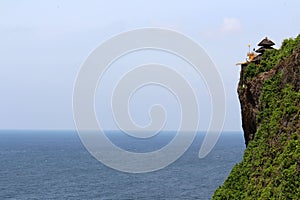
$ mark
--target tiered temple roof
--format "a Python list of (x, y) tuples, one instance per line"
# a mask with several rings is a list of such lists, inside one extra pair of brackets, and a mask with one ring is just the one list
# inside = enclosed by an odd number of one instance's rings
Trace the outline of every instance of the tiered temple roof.
[(264, 50), (275, 49), (271, 46), (275, 45), (275, 43), (266, 37), (257, 45), (261, 47), (254, 52), (256, 52), (262, 54), (266, 51)]
[[(266, 37), (262, 40), (262, 41), (258, 43), (259, 48), (256, 51), (255, 49), (251, 52), (247, 53), (247, 57), (248, 57), (245, 62), (240, 62), (235, 65), (240, 65), (245, 67), (246, 66), (250, 63), (252, 62), (258, 64), (259, 64), (263, 53), (267, 50), (275, 48), (271, 47), (275, 45), (275, 43)], [(248, 45), (249, 47), (250, 50), (250, 45)], [(256, 54), (257, 53), (259, 54)]]

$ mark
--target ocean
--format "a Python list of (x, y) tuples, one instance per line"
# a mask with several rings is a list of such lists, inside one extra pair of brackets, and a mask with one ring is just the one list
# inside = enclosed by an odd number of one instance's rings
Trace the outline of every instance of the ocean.
[[(198, 152), (205, 133), (199, 133), (190, 148), (175, 162), (165, 168), (158, 171), (140, 174), (123, 173), (110, 168), (93, 158), (81, 143), (76, 131), (11, 131), (0, 131), (0, 199), (20, 200), (39, 199), (173, 199), (210, 199), (214, 192), (224, 181), (235, 164), (241, 161), (245, 147), (242, 133), (234, 132), (224, 132), (213, 150), (204, 159), (199, 159)], [(152, 142), (133, 140), (121, 133), (115, 132), (106, 133), (114, 143), (125, 149), (135, 151), (149, 151), (162, 147), (172, 138), (172, 134), (162, 134), (158, 137), (154, 137)]]

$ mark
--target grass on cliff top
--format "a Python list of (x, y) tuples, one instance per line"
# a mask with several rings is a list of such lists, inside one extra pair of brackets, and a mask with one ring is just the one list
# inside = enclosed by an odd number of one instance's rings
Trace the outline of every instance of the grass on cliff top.
[(291, 38), (289, 39), (285, 39), (282, 43), (281, 48), (277, 50), (278, 49), (267, 50), (262, 56), (262, 57), (261, 61), (259, 65), (257, 65), (254, 63), (250, 63), (246, 68), (243, 77), (244, 80), (250, 79), (250, 80), (262, 73), (268, 71), (277, 65), (280, 61), (285, 59), (287, 56), (291, 55), (293, 51), (300, 43), (300, 35), (298, 35), (295, 39)]

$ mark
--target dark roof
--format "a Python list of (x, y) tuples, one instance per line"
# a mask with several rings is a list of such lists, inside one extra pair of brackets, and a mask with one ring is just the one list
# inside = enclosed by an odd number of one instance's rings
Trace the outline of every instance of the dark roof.
[(266, 50), (275, 49), (273, 47), (269, 46), (265, 46), (261, 47), (254, 52), (261, 53), (262, 53)]
[(257, 55), (251, 62), (254, 62), (255, 63), (261, 60), (261, 55)]
[(266, 37), (267, 38), (265, 38), (257, 45), (260, 46), (271, 46), (275, 45), (275, 43), (271, 41), (271, 40)]

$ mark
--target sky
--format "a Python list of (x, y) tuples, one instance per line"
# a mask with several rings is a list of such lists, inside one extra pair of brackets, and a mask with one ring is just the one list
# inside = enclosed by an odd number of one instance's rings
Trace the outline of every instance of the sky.
[[(254, 49), (257, 43), (266, 36), (275, 42), (278, 49), (283, 39), (297, 36), (300, 32), (300, 2), (296, 0), (286, 1), (231, 1), (219, 1), (215, 0), (205, 1), (160, 1), (156, 0), (146, 1), (112, 1), (57, 1), (53, 0), (37, 1), (30, 0), (26, 1), (9, 0), (0, 2), (0, 129), (75, 129), (72, 111), (72, 97), (74, 82), (82, 64), (92, 51), (103, 42), (117, 34), (134, 29), (148, 27), (156, 27), (172, 29), (187, 35), (203, 47), (215, 64), (223, 80), (226, 96), (226, 117), (224, 127), (224, 131), (242, 131), (241, 123), (240, 106), (237, 94), (237, 87), (240, 69), (235, 63), (245, 60), (249, 42)], [(108, 104), (109, 100), (104, 100), (102, 104), (96, 99), (101, 99), (107, 96), (111, 90), (111, 85), (124, 73), (136, 64), (153, 61), (166, 63), (185, 73), (198, 97), (200, 110), (200, 130), (207, 130), (211, 114), (210, 97), (202, 78), (196, 77), (188, 64), (163, 52), (144, 51), (135, 53), (124, 59), (115, 63), (110, 72), (104, 78), (103, 89), (96, 92), (95, 105), (98, 120), (105, 124), (104, 129), (116, 129)], [(129, 104), (129, 109), (135, 122), (142, 125), (149, 123), (148, 109), (155, 103), (160, 103), (165, 106), (169, 117), (166, 123), (166, 129), (177, 129), (179, 118), (178, 103), (174, 97), (161, 87), (149, 86), (134, 95)]]

